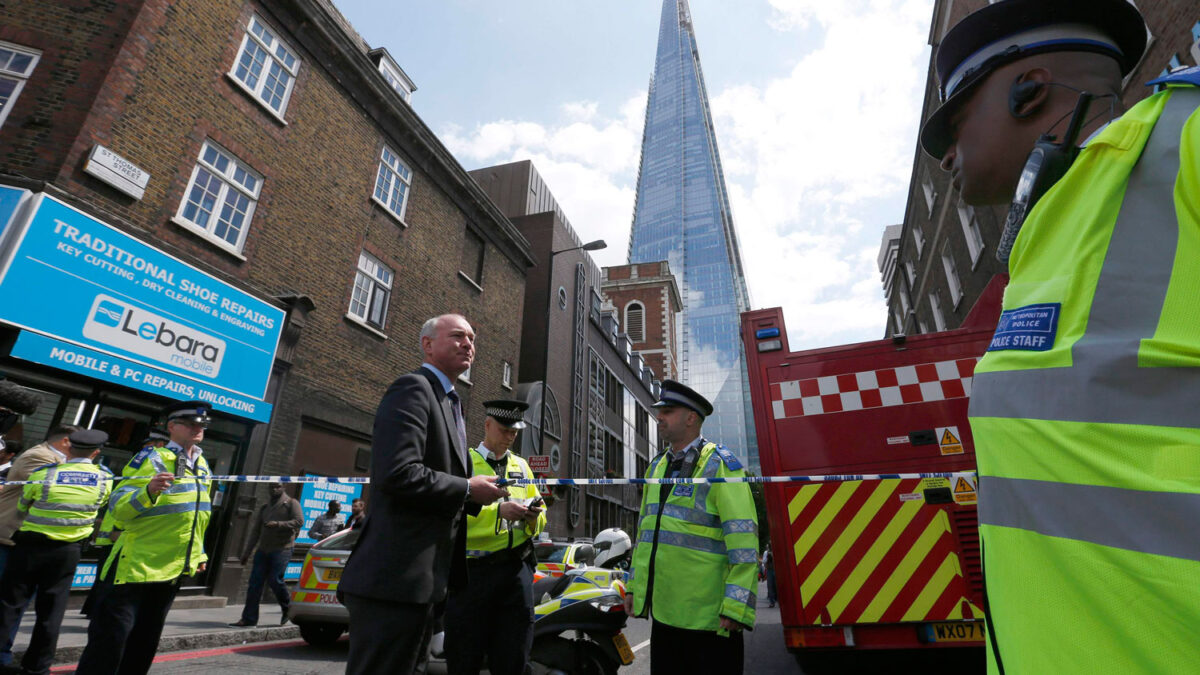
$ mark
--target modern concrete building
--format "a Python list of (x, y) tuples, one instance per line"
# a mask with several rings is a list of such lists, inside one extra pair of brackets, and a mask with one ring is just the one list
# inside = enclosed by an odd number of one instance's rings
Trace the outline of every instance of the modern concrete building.
[[(530, 243), (537, 265), (530, 271), (525, 292), (520, 363), (514, 395), (532, 404), (526, 420), (529, 425), (518, 441), (522, 456), (549, 455), (550, 474), (563, 477), (641, 476), (659, 448), (656, 424), (650, 406), (656, 401), (660, 376), (638, 350), (652, 325), (673, 326), (678, 308), (678, 291), (664, 261), (642, 265), (648, 281), (638, 293), (621, 295), (620, 309), (607, 296), (606, 271), (596, 265), (533, 164), (529, 160), (475, 170), (471, 174)], [(635, 487), (556, 487), (549, 513), (551, 534), (556, 537), (592, 536), (607, 527), (619, 526), (634, 534), (640, 498)], [(633, 303), (643, 307), (636, 345), (623, 321)], [(657, 352), (650, 356), (673, 362), (672, 344), (655, 340)], [(632, 266), (622, 266), (615, 276), (630, 276)]]

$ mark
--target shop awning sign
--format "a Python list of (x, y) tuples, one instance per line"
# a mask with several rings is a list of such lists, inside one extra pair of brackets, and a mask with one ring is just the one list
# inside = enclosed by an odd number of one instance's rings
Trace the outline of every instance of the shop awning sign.
[(42, 193), (9, 223), (0, 255), (0, 320), (39, 335), (21, 334), (11, 355), (178, 399), (195, 398), (212, 402), (213, 408), (258, 421), (269, 420), (271, 406), (263, 401), (286, 312)]

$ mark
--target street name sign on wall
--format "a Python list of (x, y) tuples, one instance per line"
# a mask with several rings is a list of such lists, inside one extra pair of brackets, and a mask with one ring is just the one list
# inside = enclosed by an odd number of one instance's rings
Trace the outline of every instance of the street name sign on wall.
[[(211, 403), (215, 409), (263, 423), (270, 419), (271, 405), (264, 400), (277, 346), (286, 315), (284, 311), (44, 194), (37, 194), (6, 228), (0, 259), (0, 320), (23, 329), (11, 352), (13, 356), (176, 399), (199, 399)], [(5, 191), (0, 191), (0, 223), (4, 222)]]

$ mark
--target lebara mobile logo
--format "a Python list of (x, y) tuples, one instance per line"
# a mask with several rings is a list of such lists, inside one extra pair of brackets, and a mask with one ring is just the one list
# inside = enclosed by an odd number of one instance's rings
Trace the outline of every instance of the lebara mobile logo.
[(94, 321), (109, 327), (118, 327), (124, 315), (126, 308), (123, 306), (112, 302), (102, 301), (97, 303), (92, 319)]
[(88, 339), (165, 364), (175, 371), (215, 378), (219, 375), (226, 348), (224, 340), (143, 309), (102, 294), (96, 297), (83, 327), (83, 335)]

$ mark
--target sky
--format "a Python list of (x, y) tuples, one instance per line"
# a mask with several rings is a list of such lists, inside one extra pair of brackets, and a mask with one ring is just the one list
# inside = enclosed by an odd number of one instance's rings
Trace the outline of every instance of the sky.
[[(792, 350), (882, 338), (887, 318), (877, 261), (883, 227), (903, 221), (929, 56), (927, 41), (934, 0), (691, 0), (691, 12), (753, 308), (783, 307)], [(385, 47), (416, 84), (412, 107), (467, 170), (531, 158), (583, 242), (603, 237), (609, 248), (592, 254), (599, 265), (626, 264), (649, 77), (653, 72), (661, 2), (655, 0), (333, 0), (372, 47)]]

